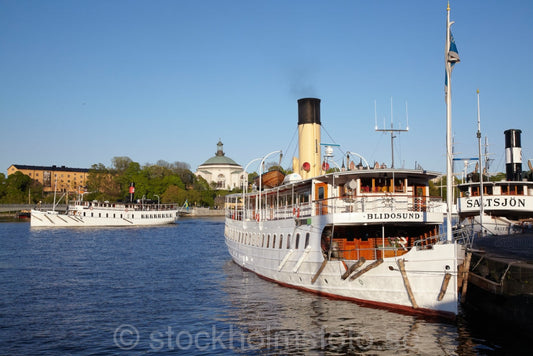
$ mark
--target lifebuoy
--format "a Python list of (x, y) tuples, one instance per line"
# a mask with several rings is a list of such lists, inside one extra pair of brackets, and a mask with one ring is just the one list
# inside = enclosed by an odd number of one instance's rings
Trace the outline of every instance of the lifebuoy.
[(295, 207), (294, 209), (293, 207), (293, 216), (297, 217), (298, 219), (300, 215), (300, 209)]
[(257, 213), (256, 216), (256, 220), (259, 221), (259, 213)]

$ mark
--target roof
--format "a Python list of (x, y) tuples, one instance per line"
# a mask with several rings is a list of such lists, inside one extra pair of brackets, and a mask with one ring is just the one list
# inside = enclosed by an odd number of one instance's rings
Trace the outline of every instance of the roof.
[(214, 157), (209, 158), (209, 159), (199, 166), (200, 167), (216, 165), (220, 165), (231, 166), (242, 167), (232, 159), (228, 157), (227, 157), (223, 151), (223, 144), (220, 140), (217, 144), (217, 151)]
[(208, 165), (226, 165), (237, 166), (241, 166), (238, 164), (232, 159), (228, 157), (224, 156), (215, 156), (210, 158), (206, 161), (199, 167), (202, 167)]
[(54, 165), (52, 166), (41, 166), (27, 165), (13, 164), (12, 166), (18, 169), (19, 170), (29, 170), (50, 171), (58, 171), (73, 172), (88, 173), (90, 169), (82, 168), (72, 168), (64, 166), (60, 166), (60, 167)]

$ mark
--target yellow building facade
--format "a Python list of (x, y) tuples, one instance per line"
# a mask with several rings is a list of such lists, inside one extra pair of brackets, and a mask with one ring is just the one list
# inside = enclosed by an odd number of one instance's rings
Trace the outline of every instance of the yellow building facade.
[(17, 172), (20, 172), (28, 176), (43, 185), (43, 191), (48, 192), (52, 192), (56, 190), (59, 192), (74, 192), (84, 190), (87, 182), (88, 174), (89, 170), (81, 168), (71, 168), (63, 166), (40, 166), (22, 165), (14, 164), (7, 169), (8, 176)]

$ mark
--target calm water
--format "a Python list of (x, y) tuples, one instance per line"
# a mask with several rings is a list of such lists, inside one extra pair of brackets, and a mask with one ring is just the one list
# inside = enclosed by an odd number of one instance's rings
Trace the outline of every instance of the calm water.
[(515, 354), (531, 349), (528, 339), (506, 329), (489, 327), (489, 322), (464, 313), (452, 324), (378, 309), (366, 308), (350, 302), (332, 300), (283, 287), (263, 280), (232, 263), (223, 241), (224, 220), (217, 219), (181, 219), (178, 225), (133, 229), (30, 229), (29, 223), (0, 223), (0, 355), (37, 355), (80, 354), (84, 355), (143, 354), (321, 354), (480, 355)]

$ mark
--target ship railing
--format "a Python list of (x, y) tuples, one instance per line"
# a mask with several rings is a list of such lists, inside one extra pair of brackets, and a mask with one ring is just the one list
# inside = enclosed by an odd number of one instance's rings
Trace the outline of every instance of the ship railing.
[(406, 248), (390, 246), (382, 247), (380, 244), (376, 247), (369, 248), (367, 247), (363, 248), (359, 247), (351, 249), (347, 249), (339, 250), (333, 249), (331, 255), (332, 259), (349, 260), (360, 260), (362, 256), (367, 260), (375, 260), (384, 258), (395, 257), (401, 256), (409, 251), (409, 247)]
[(344, 197), (332, 198), (316, 201), (315, 202), (317, 214), (336, 213), (368, 212), (381, 211), (388, 209), (396, 211), (415, 212), (431, 212), (444, 211), (444, 204), (440, 197), (414, 197), (410, 195), (403, 195), (381, 194), (377, 195), (373, 194), (372, 196), (348, 197)]
[(123, 203), (101, 202), (75, 201), (74, 206), (83, 208), (88, 209), (92, 207), (102, 209), (118, 209), (116, 208), (138, 211), (154, 211), (171, 210), (175, 210), (179, 209), (179, 205), (175, 204), (151, 204)]
[(274, 207), (270, 207), (259, 210), (253, 209), (255, 208), (242, 209), (242, 207), (227, 207), (226, 209), (225, 216), (234, 220), (244, 220), (249, 221), (253, 220), (260, 221), (290, 219), (304, 217), (308, 217), (312, 215), (312, 209), (313, 205), (310, 203), (302, 203), (302, 204)]
[[(418, 248), (428, 248), (435, 244), (440, 244), (447, 243), (447, 233), (442, 233), (440, 234), (426, 237), (415, 241), (413, 245)], [(469, 245), (472, 239), (472, 231), (467, 227), (465, 228), (455, 229), (452, 233), (452, 242), (464, 245)]]
[(266, 207), (260, 210), (250, 207), (243, 211), (241, 206), (226, 207), (226, 217), (238, 220), (272, 220), (288, 219), (304, 217), (309, 217), (313, 215), (320, 215), (341, 213), (368, 212), (375, 212), (388, 210), (399, 212), (444, 212), (444, 204), (441, 198), (427, 197), (415, 197), (404, 195), (379, 194), (370, 196), (329, 198), (312, 202), (305, 202), (297, 204), (289, 205)]

